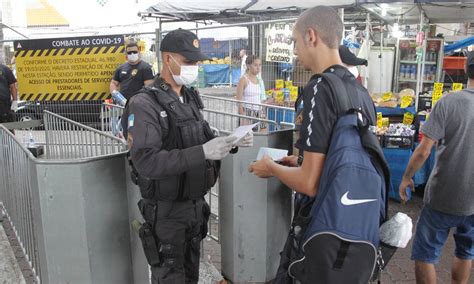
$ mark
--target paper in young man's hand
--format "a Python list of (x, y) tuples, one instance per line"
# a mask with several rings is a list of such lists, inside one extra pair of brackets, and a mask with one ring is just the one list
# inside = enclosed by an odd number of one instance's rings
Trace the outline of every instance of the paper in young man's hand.
[(268, 155), (272, 160), (276, 161), (280, 160), (284, 157), (288, 156), (288, 150), (279, 149), (273, 148), (261, 147), (259, 150), (256, 160), (258, 160), (262, 159), (264, 155)]

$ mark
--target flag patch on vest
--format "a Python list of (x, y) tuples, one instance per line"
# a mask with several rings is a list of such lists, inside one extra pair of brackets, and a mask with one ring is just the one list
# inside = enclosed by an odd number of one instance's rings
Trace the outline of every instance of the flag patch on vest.
[(130, 128), (134, 126), (134, 114), (130, 114), (128, 118), (128, 128)]

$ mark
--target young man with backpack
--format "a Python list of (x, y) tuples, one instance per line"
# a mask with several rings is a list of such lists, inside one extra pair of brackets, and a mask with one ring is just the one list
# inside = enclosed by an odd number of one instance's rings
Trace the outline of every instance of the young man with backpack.
[[(314, 74), (304, 89), (303, 96), (303, 120), (298, 144), (302, 152), (299, 157), (290, 156), (282, 160), (283, 165), (278, 164), (267, 156), (249, 166), (249, 171), (262, 178), (276, 177), (290, 188), (296, 191), (295, 215), (289, 237), (283, 252), (277, 277), (277, 283), (290, 283), (295, 279), (303, 283), (367, 283), (374, 269), (377, 252), (379, 219), (385, 219), (387, 174), (385, 161), (379, 145), (368, 129), (368, 125), (374, 125), (376, 121), (375, 107), (367, 91), (343, 65), (338, 50), (343, 30), (343, 23), (335, 10), (325, 6), (318, 6), (305, 11), (298, 19), (293, 29), (294, 52), (303, 66)], [(363, 252), (361, 259), (354, 258), (356, 251)], [(347, 114), (351, 109), (356, 111), (352, 114)], [(319, 216), (327, 219), (320, 221)], [(351, 236), (364, 235), (360, 238)], [(369, 147), (372, 155), (368, 155)]]

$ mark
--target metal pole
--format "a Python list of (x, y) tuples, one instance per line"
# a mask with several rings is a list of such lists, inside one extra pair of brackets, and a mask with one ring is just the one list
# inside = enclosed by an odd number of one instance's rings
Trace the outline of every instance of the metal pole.
[[(338, 9), (339, 14), (342, 22), (344, 23), (344, 8), (339, 8), (341, 9)], [(346, 38), (345, 37), (345, 34), (344, 29), (343, 27), (342, 35), (342, 39)]]
[(383, 68), (383, 26), (381, 22), (380, 27), (380, 68), (381, 80), (379, 86), (379, 93), (382, 93), (382, 85), (384, 77)]
[[(416, 96), (415, 103), (415, 109), (417, 110), (418, 108), (418, 104), (419, 94), (422, 90), (423, 81), (424, 63), (424, 58), (426, 43), (426, 38), (424, 38), (422, 46), (423, 52), (421, 60), (418, 62), (417, 79), (416, 89), (415, 96)], [(424, 15), (423, 11), (421, 11), (420, 16), (420, 26), (419, 30), (421, 33), (423, 29), (424, 19)]]
[(161, 54), (160, 50), (161, 38), (161, 33), (162, 29), (161, 24), (161, 20), (157, 20), (159, 21), (159, 26), (155, 31), (155, 51), (157, 59), (157, 64), (158, 72), (160, 72), (161, 68)]
[[(371, 21), (369, 12), (368, 14), (367, 12), (366, 24), (365, 35), (366, 38), (364, 39), (367, 41), (366, 46), (366, 51), (365, 58), (368, 60), (370, 52), (370, 21)], [(364, 87), (367, 88), (368, 88), (368, 72), (367, 67), (361, 67), (365, 69), (364, 80)]]
[[(4, 38), (3, 28), (2, 19), (2, 14), (1, 9), (0, 10), (0, 63), (5, 63), (4, 60), (3, 40)], [(0, 8), (1, 8), (2, 4), (0, 2)]]

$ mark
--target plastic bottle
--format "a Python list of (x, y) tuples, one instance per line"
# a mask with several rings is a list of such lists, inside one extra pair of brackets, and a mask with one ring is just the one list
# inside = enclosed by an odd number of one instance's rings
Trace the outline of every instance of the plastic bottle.
[(283, 90), (284, 94), (284, 100), (286, 106), (287, 104), (287, 107), (290, 103), (290, 90), (288, 88), (284, 88)]
[(32, 132), (30, 130), (29, 135), (27, 147), (30, 148), (34, 148), (36, 145), (36, 143)]
[(121, 106), (125, 106), (127, 100), (120, 92), (116, 91), (115, 91), (113, 92), (112, 93), (112, 97), (115, 103)]
[(417, 75), (417, 69), (416, 65), (412, 65), (411, 76), (411, 78), (409, 79), (415, 80)]
[(405, 77), (406, 68), (405, 65), (401, 65), (400, 68), (400, 79), (404, 79)]

